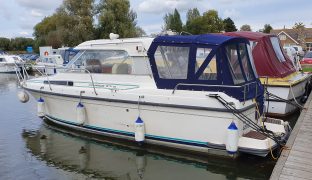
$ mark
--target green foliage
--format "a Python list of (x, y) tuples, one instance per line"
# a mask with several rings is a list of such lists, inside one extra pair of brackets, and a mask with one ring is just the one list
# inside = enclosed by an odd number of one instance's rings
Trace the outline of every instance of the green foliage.
[(181, 18), (179, 13), (177, 9), (175, 9), (173, 14), (170, 13), (166, 14), (164, 18), (165, 26), (164, 26), (166, 30), (170, 30), (169, 29), (177, 32), (181, 32), (182, 30), (182, 26), (183, 26)]
[(57, 48), (63, 46), (75, 46), (80, 43), (87, 40), (94, 38), (93, 15), (93, 8), (94, 0), (83, 0), (78, 2), (75, 0), (64, 0), (62, 5), (57, 10), (53, 15), (45, 18), (39, 23), (34, 27), (34, 35), (36, 39), (36, 47), (45, 45), (49, 45)]
[(0, 50), (9, 51), (25, 51), (27, 46), (33, 46), (34, 44), (34, 40), (30, 38), (19, 37), (12, 39), (11, 39), (0, 37)]
[(202, 16), (197, 16), (190, 18), (189, 19), (186, 24), (183, 30), (192, 34), (198, 34), (213, 33), (217, 33), (223, 31), (224, 27), (223, 26), (223, 20), (218, 16), (218, 12), (215, 10), (209, 10), (205, 12), (204, 12)]
[(271, 25), (269, 24), (265, 24), (263, 29), (263, 33), (271, 33), (269, 32), (273, 29)]
[(224, 31), (226, 32), (230, 32), (237, 31), (237, 29), (233, 21), (230, 17), (227, 18), (223, 20), (224, 27)]
[(252, 31), (251, 28), (251, 26), (247, 24), (244, 25), (243, 24), (240, 28), (240, 31)]
[(0, 41), (0, 50), (9, 51), (10, 49), (10, 43), (11, 43), (10, 39), (6, 38), (2, 38), (1, 36)]
[(96, 37), (99, 38), (108, 38), (110, 33), (112, 33), (119, 34), (121, 38), (131, 37), (135, 37), (139, 34), (137, 34), (136, 20), (137, 16), (135, 12), (130, 9), (130, 2), (127, 0), (101, 0), (101, 2), (99, 6), (98, 5), (99, 19), (99, 24), (97, 28)]
[(194, 9), (189, 9), (187, 13), (187, 18), (186, 25), (189, 21), (190, 22), (199, 17), (200, 17), (200, 14), (198, 9), (196, 8), (192, 8)]

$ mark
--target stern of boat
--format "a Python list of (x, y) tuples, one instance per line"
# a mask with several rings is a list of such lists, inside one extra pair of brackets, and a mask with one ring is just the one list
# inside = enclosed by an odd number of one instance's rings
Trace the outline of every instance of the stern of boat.
[(252, 130), (247, 133), (243, 134), (239, 139), (238, 145), (239, 147), (239, 151), (245, 153), (251, 154), (264, 157), (275, 150), (277, 147), (282, 146), (285, 144), (291, 132), (291, 128), (289, 124), (289, 123), (279, 119), (267, 118), (263, 118), (263, 122), (259, 122), (259, 125), (265, 129), (265, 131), (272, 135), (269, 137), (264, 134), (264, 132)]

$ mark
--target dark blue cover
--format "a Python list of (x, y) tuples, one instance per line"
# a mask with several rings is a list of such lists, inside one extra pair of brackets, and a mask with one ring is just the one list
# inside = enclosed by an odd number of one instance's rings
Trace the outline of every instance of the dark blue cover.
[(180, 35), (172, 36), (159, 36), (156, 38), (155, 38), (153, 42), (156, 43), (156, 42), (161, 43), (173, 43), (192, 44), (198, 44), (215, 45), (219, 45), (224, 43), (229, 40), (234, 39), (239, 39), (235, 37), (221, 35), (213, 34), (201, 34), (203, 35), (198, 35), (184, 36)]
[[(248, 40), (244, 38), (227, 36), (216, 34), (205, 34), (203, 35), (193, 35), (183, 36), (179, 35), (173, 36), (159, 36), (154, 39), (148, 51), (148, 55), (150, 62), (152, 71), (156, 84), (159, 89), (175, 89), (178, 83), (193, 84), (195, 85), (180, 86), (176, 89), (203, 91), (216, 91), (223, 92), (241, 101), (256, 98), (259, 104), (260, 112), (262, 112), (263, 96), (264, 90), (255, 72), (253, 70), (253, 78), (248, 82), (245, 73), (242, 69), (242, 73), (246, 82), (235, 85), (229, 68), (229, 64), (224, 47), (230, 44), (236, 46), (238, 51), (238, 43), (250, 44)], [(154, 55), (158, 47), (159, 46), (190, 47), (188, 63), (187, 79), (163, 79), (159, 77)], [(217, 80), (201, 80), (199, 77), (214, 56), (216, 57), (217, 69)], [(199, 69), (195, 72), (196, 54), (197, 47), (204, 48), (211, 48), (212, 50)], [(243, 66), (239, 54), (239, 62), (241, 67)], [(213, 87), (207, 87), (207, 85), (217, 85)], [(227, 86), (236, 86), (236, 88), (230, 87), (224, 87)], [(250, 66), (250, 60), (248, 55), (248, 62)], [(202, 84), (204, 86), (198, 86), (198, 84)]]

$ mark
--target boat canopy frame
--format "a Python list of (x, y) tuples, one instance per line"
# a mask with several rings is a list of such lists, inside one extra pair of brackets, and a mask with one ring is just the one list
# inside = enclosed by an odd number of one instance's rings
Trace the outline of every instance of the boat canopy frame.
[[(233, 37), (221, 35), (209, 34), (197, 35), (183, 36), (179, 35), (175, 36), (159, 36), (154, 39), (148, 51), (148, 55), (154, 79), (156, 84), (159, 89), (173, 89), (174, 91), (178, 89), (184, 90), (207, 91), (216, 91), (223, 92), (241, 101), (243, 101), (255, 98), (260, 98), (257, 96), (263, 96), (264, 90), (258, 78), (250, 58), (248, 48), (249, 42), (246, 38)], [(187, 67), (187, 74), (186, 78), (167, 78), (160, 77), (155, 55), (155, 54), (159, 53), (159, 48), (164, 46), (169, 47), (182, 47), (189, 48), (188, 57), (183, 60), (188, 60)], [(230, 64), (226, 48), (230, 46), (235, 47), (237, 54), (237, 63), (239, 63), (239, 68), (242, 72), (241, 73), (244, 82), (235, 83), (234, 77), (230, 69)], [(216, 63), (216, 74), (218, 76), (214, 79), (200, 79), (200, 77), (213, 59), (215, 59)], [(200, 66), (198, 68), (196, 73), (195, 67), (197, 62), (196, 52), (200, 48), (207, 48), (211, 50)], [(249, 79), (244, 70), (241, 55), (239, 51), (239, 44), (243, 44), (247, 59), (247, 66), (249, 70)]]

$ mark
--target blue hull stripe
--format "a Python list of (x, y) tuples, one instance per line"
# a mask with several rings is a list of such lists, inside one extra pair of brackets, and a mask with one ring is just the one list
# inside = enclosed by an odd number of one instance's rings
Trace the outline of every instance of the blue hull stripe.
[[(45, 116), (51, 119), (67, 124), (88, 129), (93, 130), (99, 131), (107, 133), (114, 134), (122, 135), (130, 137), (134, 137), (134, 133), (132, 132), (123, 131), (105, 128), (97, 127), (96, 126), (84, 125), (82, 126), (76, 123), (75, 123), (57, 118), (47, 115)], [(161, 141), (179, 144), (194, 146), (199, 147), (208, 147), (207, 144), (209, 143), (205, 142), (195, 141), (191, 140), (179, 139), (167, 137), (145, 134), (146, 139)]]

